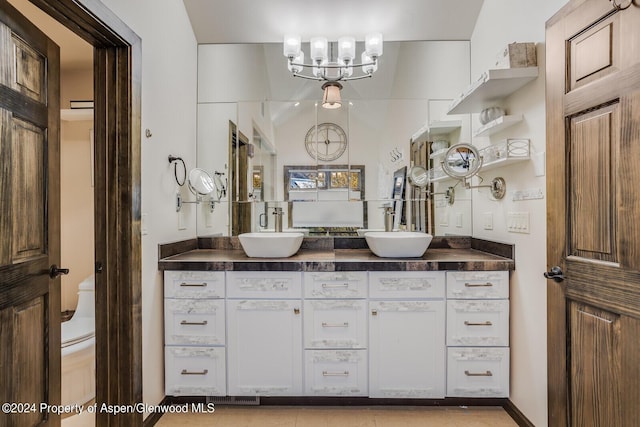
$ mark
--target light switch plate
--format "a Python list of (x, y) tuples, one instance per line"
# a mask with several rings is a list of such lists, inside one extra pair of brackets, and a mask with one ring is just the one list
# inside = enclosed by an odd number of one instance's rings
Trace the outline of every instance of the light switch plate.
[(528, 234), (530, 233), (529, 226), (529, 212), (507, 212), (507, 231), (513, 233), (521, 233)]
[(463, 227), (463, 213), (459, 212), (457, 213), (456, 214), (456, 227), (461, 228)]

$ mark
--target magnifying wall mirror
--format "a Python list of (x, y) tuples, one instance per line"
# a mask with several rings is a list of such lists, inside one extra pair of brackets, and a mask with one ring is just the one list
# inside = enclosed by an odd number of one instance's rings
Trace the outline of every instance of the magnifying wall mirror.
[(489, 188), (494, 199), (499, 200), (505, 196), (506, 192), (506, 181), (501, 177), (494, 178), (489, 185), (471, 186), (467, 180), (479, 173), (482, 166), (483, 160), (479, 152), (473, 145), (461, 143), (451, 146), (446, 153), (442, 162), (442, 167), (444, 172), (451, 177), (462, 180), (466, 189), (485, 188)]
[(482, 165), (482, 158), (476, 148), (469, 144), (455, 144), (447, 151), (442, 162), (442, 167), (445, 173), (451, 177), (459, 179), (461, 178), (465, 181), (478, 173)]
[(199, 196), (204, 196), (208, 195), (216, 190), (216, 186), (212, 177), (204, 170), (199, 168), (195, 168), (189, 172), (188, 181), (188, 187), (191, 192), (198, 197)]

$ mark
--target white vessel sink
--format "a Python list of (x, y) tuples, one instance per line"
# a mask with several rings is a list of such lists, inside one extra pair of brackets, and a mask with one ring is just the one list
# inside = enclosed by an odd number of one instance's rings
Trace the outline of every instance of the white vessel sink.
[(378, 232), (378, 231), (383, 232), (384, 230), (384, 228), (376, 229), (371, 229), (361, 228), (356, 230), (358, 236), (363, 238), (366, 233), (375, 231)]
[(247, 256), (251, 257), (266, 258), (278, 258), (289, 257), (295, 254), (299, 249), (303, 240), (304, 234), (300, 232), (257, 232), (253, 233), (243, 233), (238, 236), (242, 247)]
[(364, 236), (367, 243), (371, 251), (379, 257), (394, 258), (421, 257), (425, 252), (434, 236), (426, 233), (416, 232), (383, 232), (367, 232)]

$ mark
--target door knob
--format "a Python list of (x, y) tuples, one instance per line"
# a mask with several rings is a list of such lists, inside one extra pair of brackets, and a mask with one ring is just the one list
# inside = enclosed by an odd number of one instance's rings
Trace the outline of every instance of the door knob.
[(52, 279), (58, 277), (56, 276), (65, 275), (69, 273), (69, 269), (65, 268), (59, 268), (56, 264), (52, 264), (49, 270), (49, 275)]
[(562, 270), (559, 266), (555, 266), (550, 269), (550, 271), (544, 273), (544, 277), (548, 279), (551, 279), (558, 283), (562, 282), (565, 278)]

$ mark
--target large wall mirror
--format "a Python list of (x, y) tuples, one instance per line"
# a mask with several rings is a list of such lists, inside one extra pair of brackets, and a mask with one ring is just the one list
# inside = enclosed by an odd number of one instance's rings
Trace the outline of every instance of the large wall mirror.
[(453, 142), (470, 142), (470, 120), (468, 116), (446, 116), (447, 101), (458, 96), (470, 82), (469, 43), (464, 41), (420, 41), (416, 42), (386, 42), (377, 72), (369, 79), (345, 82), (341, 91), (342, 108), (325, 110), (320, 104), (322, 83), (291, 77), (280, 44), (199, 45), (197, 166), (222, 179), (228, 188), (218, 203), (202, 203), (196, 207), (198, 236), (235, 235), (245, 232), (273, 229), (273, 210), (283, 207), (285, 228), (301, 229), (311, 235), (355, 235), (361, 229), (384, 229), (384, 206), (401, 206), (405, 210), (396, 217), (396, 227), (425, 227), (415, 224), (402, 224), (403, 220), (421, 221), (436, 235), (472, 235), (471, 193), (457, 186), (455, 204), (450, 204), (444, 194), (457, 181), (445, 179), (426, 188), (408, 188), (401, 197), (411, 203), (398, 203), (394, 178), (399, 170), (418, 164), (428, 167), (438, 161), (432, 157), (431, 141), (411, 143), (415, 133), (429, 122), (456, 119), (461, 125), (438, 139), (449, 139)]

